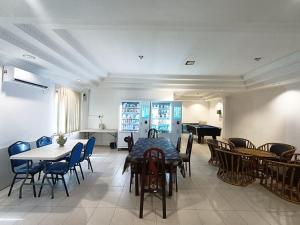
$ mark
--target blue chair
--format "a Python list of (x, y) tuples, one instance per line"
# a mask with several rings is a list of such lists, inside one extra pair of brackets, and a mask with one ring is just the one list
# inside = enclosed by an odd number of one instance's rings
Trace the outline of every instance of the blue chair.
[(43, 136), (37, 140), (36, 143), (37, 148), (38, 148), (48, 145), (52, 144), (52, 139), (51, 137)]
[[(69, 197), (69, 195), (64, 176), (68, 171), (72, 170), (75, 172), (78, 183), (80, 184), (77, 172), (75, 166), (80, 162), (82, 149), (83, 149), (83, 144), (79, 142), (73, 148), (71, 152), (70, 159), (69, 161), (62, 162), (55, 162), (51, 164), (47, 164), (45, 170), (44, 168), (44, 173), (45, 173), (43, 177), (41, 187), (39, 191), (39, 198), (44, 184), (45, 179), (49, 179), (49, 177), (47, 177), (48, 174), (51, 175), (51, 180), (55, 174), (57, 178), (57, 180), (61, 179), (63, 182), (67, 196)], [(53, 186), (52, 188), (52, 199), (53, 197)], [(61, 178), (57, 177), (61, 175)]]
[[(52, 137), (43, 136), (37, 140), (36, 143), (36, 147), (38, 148), (48, 145), (52, 144)], [(41, 171), (40, 173), (39, 171), (38, 180), (40, 180)]]
[(92, 169), (91, 170), (93, 173), (92, 163), (91, 165), (90, 157), (93, 153), (94, 148), (96, 139), (94, 138), (96, 137), (90, 137), (88, 141), (86, 145), (85, 144), (84, 152), (81, 158), (81, 162), (84, 162), (82, 161), (87, 160), (88, 164), (88, 169)]
[[(9, 190), (8, 196), (10, 196), (12, 190), (15, 182), (17, 180), (21, 180), (25, 179), (24, 182), (28, 179), (30, 179), (30, 183), (33, 185), (33, 189), (34, 197), (36, 197), (35, 183), (34, 179), (34, 175), (38, 173), (42, 170), (42, 166), (38, 163), (34, 163), (30, 160), (31, 161), (25, 160), (11, 160), (10, 159), (12, 172), (15, 174)], [(8, 147), (8, 152), (9, 156), (12, 156), (20, 153), (25, 152), (30, 150), (30, 144), (27, 142), (19, 141), (15, 143)], [(20, 199), (21, 197), (21, 191), (20, 193)]]

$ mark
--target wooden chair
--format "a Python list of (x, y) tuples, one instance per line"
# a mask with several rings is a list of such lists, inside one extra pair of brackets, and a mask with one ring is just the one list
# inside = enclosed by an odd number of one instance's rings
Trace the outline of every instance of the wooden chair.
[[(140, 165), (139, 167), (138, 163), (131, 163), (130, 168), (130, 181), (129, 192), (131, 192), (131, 189), (134, 176), (135, 178), (135, 187), (137, 190), (138, 183), (138, 175), (140, 172)], [(133, 136), (131, 132), (131, 136), (126, 137), (124, 140), (126, 139), (126, 141), (128, 145), (128, 149), (129, 153), (131, 152), (134, 144), (133, 140)], [(138, 193), (137, 191), (135, 192)]]
[(176, 147), (177, 152), (180, 153), (181, 147), (181, 137), (178, 137)]
[(218, 178), (227, 183), (238, 186), (246, 186), (251, 183), (255, 181), (254, 171), (253, 164), (253, 160), (251, 156), (238, 153), (233, 151), (223, 150), (219, 148), (215, 148), (216, 155), (219, 160), (219, 169), (217, 173)]
[(258, 149), (275, 153), (278, 157), (278, 161), (284, 162), (288, 162), (291, 161), (296, 150), (297, 149), (293, 146), (288, 144), (280, 143), (267, 143), (259, 147), (258, 148)]
[(133, 134), (131, 131), (131, 135), (124, 138), (124, 140), (128, 145), (128, 149), (129, 153), (130, 153), (134, 144)]
[(185, 168), (187, 172), (187, 163), (189, 166), (189, 176), (191, 176), (191, 160), (190, 162), (191, 157), (193, 141), (193, 135), (194, 134), (190, 133), (189, 134), (186, 150), (186, 153), (180, 153), (180, 156), (182, 160), (185, 164)]
[(158, 130), (157, 130), (153, 128), (151, 128), (148, 132), (148, 138), (158, 138)]
[(234, 144), (232, 145), (236, 148), (245, 148), (254, 149), (256, 148), (254, 144), (249, 140), (242, 138), (230, 138), (228, 139), (229, 143)]
[(144, 152), (142, 166), (141, 181), (141, 185), (140, 208), (140, 213), (139, 218), (143, 218), (144, 195), (146, 192), (153, 193), (161, 192), (162, 196), (163, 212), (163, 218), (166, 219), (166, 198), (165, 185), (166, 181), (165, 166), (165, 157), (164, 153), (161, 149), (155, 148), (151, 148)]
[(209, 164), (214, 166), (218, 166), (219, 162), (219, 160), (215, 151), (215, 148), (218, 148), (223, 150), (227, 150), (229, 151), (233, 149), (235, 147), (232, 144), (228, 143), (213, 139), (207, 139), (207, 143), (210, 151), (211, 156), (208, 162)]
[(271, 192), (284, 199), (295, 203), (300, 204), (300, 163), (296, 161), (292, 161), (288, 163), (275, 161), (264, 161), (264, 172), (265, 176), (261, 180), (261, 185)]

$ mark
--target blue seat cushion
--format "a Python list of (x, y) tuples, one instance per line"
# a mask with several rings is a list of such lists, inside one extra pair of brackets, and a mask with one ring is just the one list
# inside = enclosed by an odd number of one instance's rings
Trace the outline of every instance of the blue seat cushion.
[[(43, 169), (42, 165), (39, 163), (32, 163), (32, 164), (29, 168), (29, 169), (28, 173), (33, 174), (35, 174), (39, 172)], [(15, 168), (15, 172), (18, 174), (26, 174), (27, 170), (27, 164), (24, 164), (20, 166)]]
[(68, 162), (55, 162), (47, 166), (46, 172), (50, 174), (65, 174), (68, 170)]

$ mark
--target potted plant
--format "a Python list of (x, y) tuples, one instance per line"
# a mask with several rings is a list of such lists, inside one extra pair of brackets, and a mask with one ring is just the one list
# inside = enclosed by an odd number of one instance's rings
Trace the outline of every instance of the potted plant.
[(99, 129), (104, 129), (104, 127), (103, 120), (104, 116), (105, 115), (101, 114), (98, 116), (100, 121), (99, 124)]
[(67, 140), (67, 137), (64, 136), (64, 134), (60, 133), (58, 136), (57, 140), (56, 140), (60, 147), (63, 147)]

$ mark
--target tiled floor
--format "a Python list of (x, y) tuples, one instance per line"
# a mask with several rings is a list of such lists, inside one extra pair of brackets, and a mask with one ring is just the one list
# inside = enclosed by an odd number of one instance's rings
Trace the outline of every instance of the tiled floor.
[[(257, 183), (244, 187), (236, 187), (220, 181), (216, 176), (217, 169), (207, 164), (209, 153), (206, 145), (200, 145), (195, 142), (193, 146), (192, 161), (192, 177), (183, 178), (179, 176), (179, 191), (167, 200), (167, 219), (162, 219), (161, 200), (148, 196), (145, 203), (144, 219), (138, 219), (139, 197), (134, 196), (134, 192), (129, 193), (129, 173), (121, 174), (124, 160), (126, 156), (126, 151), (117, 151), (102, 147), (97, 147), (92, 161), (94, 168), (94, 173), (89, 172), (85, 163), (84, 168), (86, 178), (81, 185), (77, 184), (73, 173), (68, 181), (68, 185), (70, 192), (70, 198), (66, 197), (64, 190), (61, 184), (55, 189), (55, 199), (51, 199), (46, 187), (41, 198), (33, 198), (31, 186), (24, 187), (23, 199), (19, 200), (16, 188), (10, 197), (7, 197), (8, 188), (0, 192), (0, 224), (10, 224), (33, 225), (37, 224), (46, 225), (67, 225), (90, 224), (104, 225), (109, 224), (113, 225), (158, 224), (187, 225), (217, 225), (235, 225), (252, 224), (256, 225), (269, 224), (300, 224), (300, 206), (285, 201), (275, 196), (267, 191)], [(186, 144), (183, 140), (183, 149)]]

